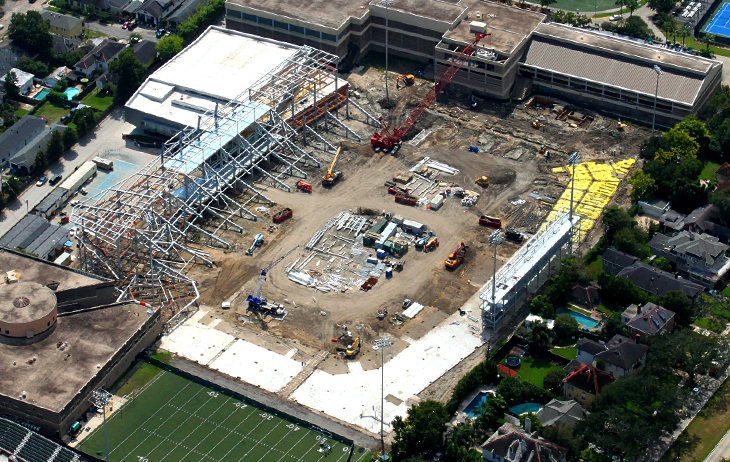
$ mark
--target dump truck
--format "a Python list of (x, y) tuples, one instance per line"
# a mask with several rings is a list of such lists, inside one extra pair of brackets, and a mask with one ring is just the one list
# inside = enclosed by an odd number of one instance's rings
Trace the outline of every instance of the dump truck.
[(501, 225), (501, 220), (498, 218), (493, 217), (485, 215), (481, 215), (479, 219), (479, 224), (483, 226), (491, 227), (496, 228), (501, 228), (502, 224)]
[(461, 264), (468, 248), (462, 241), (459, 246), (454, 250), (445, 261), (446, 268), (451, 269), (455, 268)]
[(409, 194), (396, 194), (395, 199), (395, 203), (400, 203), (406, 205), (416, 205), (418, 198)]

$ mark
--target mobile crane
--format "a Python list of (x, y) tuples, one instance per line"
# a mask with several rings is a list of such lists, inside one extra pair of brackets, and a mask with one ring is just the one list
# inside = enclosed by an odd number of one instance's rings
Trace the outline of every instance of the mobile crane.
[(400, 146), (401, 141), (405, 135), (441, 92), (444, 88), (476, 50), (476, 47), (480, 40), (489, 35), (492, 35), (484, 32), (477, 32), (473, 41), (468, 45), (464, 49), (458, 57), (454, 58), (453, 62), (449, 68), (436, 83), (429, 92), (419, 103), (402, 123), (400, 126), (391, 132), (382, 115), (379, 119), (382, 127), (381, 131), (376, 133), (371, 136), (371, 144), (374, 149), (389, 151)]
[(286, 313), (283, 305), (268, 301), (265, 297), (260, 295), (262, 285), (268, 272), (290, 254), (299, 247), (297, 246), (273, 262), (268, 266), (262, 270), (257, 285), (253, 294), (249, 294), (247, 298), (248, 306), (248, 310), (254, 311), (258, 311), (273, 315), (285, 315)]
[(329, 187), (333, 186), (342, 175), (342, 171), (336, 171), (334, 170), (337, 164), (339, 156), (343, 147), (340, 145), (327, 172), (322, 179), (322, 186)]

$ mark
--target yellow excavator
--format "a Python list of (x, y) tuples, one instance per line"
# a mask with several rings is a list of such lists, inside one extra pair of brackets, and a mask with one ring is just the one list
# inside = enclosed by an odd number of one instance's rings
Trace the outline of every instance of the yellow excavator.
[(339, 156), (343, 147), (340, 145), (326, 174), (322, 178), (322, 185), (326, 187), (330, 187), (334, 185), (342, 176), (342, 171), (335, 171)]
[(361, 347), (361, 338), (357, 337), (352, 343), (345, 346), (339, 346), (335, 349), (339, 352), (341, 356), (344, 354), (344, 358), (351, 359), (355, 357), (359, 354)]
[(475, 184), (476, 184), (483, 187), (488, 187), (489, 183), (488, 178), (487, 176), (481, 176), (475, 180)]
[(399, 85), (401, 81), (404, 81), (405, 85), (409, 86), (414, 84), (415, 80), (415, 76), (411, 74), (407, 75), (402, 75), (397, 78), (396, 83), (396, 89), (400, 88)]

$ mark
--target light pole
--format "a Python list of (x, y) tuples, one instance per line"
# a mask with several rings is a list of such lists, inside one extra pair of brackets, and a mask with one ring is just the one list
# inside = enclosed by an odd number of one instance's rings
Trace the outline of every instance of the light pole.
[(389, 30), (389, 7), (395, 2), (392, 0), (381, 0), (381, 5), (385, 6), (386, 10), (386, 16), (385, 39), (385, 56), (386, 60), (385, 73), (385, 81), (386, 99), (386, 103), (390, 102), (389, 101), (388, 77), (389, 59), (389, 51), (388, 53), (389, 46), (388, 42)]
[(657, 106), (658, 92), (659, 78), (663, 73), (661, 69), (658, 65), (654, 65), (654, 71), (656, 72), (657, 76), (655, 93), (654, 110), (652, 126), (652, 135), (654, 135), (655, 131), (655, 125)]
[(381, 420), (381, 428), (380, 432), (381, 444), (381, 454), (385, 455), (384, 438), (384, 350), (392, 344), (390, 338), (384, 338), (382, 339), (376, 339), (374, 342), (374, 346), (381, 351)]
[(493, 277), (492, 286), (492, 314), (493, 320), (496, 313), (496, 285), (497, 251), (498, 246), (504, 242), (504, 233), (500, 230), (496, 230), (489, 236), (489, 245), (494, 247)]
[[(573, 199), (574, 195), (574, 190), (575, 172), (576, 166), (580, 161), (580, 154), (576, 151), (569, 156), (569, 163), (572, 167), (571, 187), (570, 206), (570, 213), (569, 217), (571, 229), (572, 231), (573, 225), (573, 211), (574, 203)], [(572, 246), (573, 238), (571, 234), (570, 243), (570, 249), (572, 253)]]
[(112, 394), (103, 389), (99, 389), (92, 392), (92, 395), (90, 400), (97, 409), (101, 408), (103, 412), (104, 441), (105, 447), (105, 461), (109, 462), (109, 458), (108, 439), (106, 423), (106, 408), (112, 398)]

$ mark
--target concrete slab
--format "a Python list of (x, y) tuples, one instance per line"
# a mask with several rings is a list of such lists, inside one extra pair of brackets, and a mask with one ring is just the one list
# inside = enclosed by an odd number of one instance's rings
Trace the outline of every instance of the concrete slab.
[(165, 350), (201, 364), (206, 365), (210, 362), (228, 345), (232, 343), (236, 338), (232, 336), (195, 321), (190, 320), (176, 329), (168, 336), (163, 337), (161, 347)]

